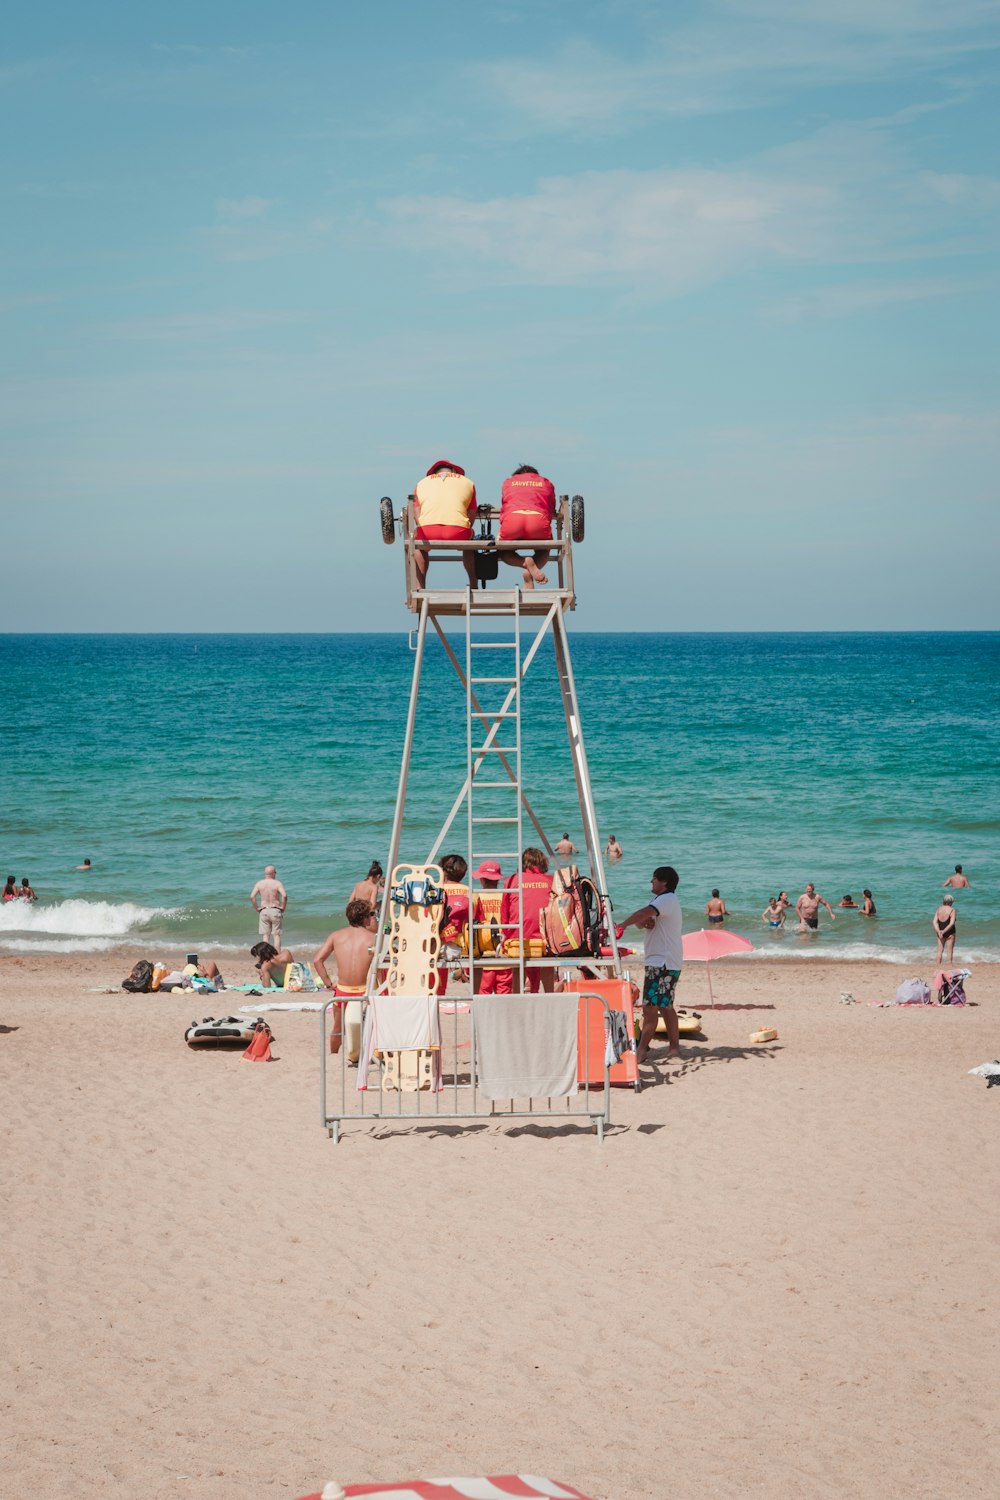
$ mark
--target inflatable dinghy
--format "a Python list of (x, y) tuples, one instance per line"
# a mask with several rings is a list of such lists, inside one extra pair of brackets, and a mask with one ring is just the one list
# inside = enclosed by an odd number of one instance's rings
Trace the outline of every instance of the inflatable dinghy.
[(185, 1033), (185, 1039), (189, 1046), (248, 1046), (253, 1038), (260, 1017), (242, 1016), (238, 1017), (229, 1016), (218, 1019), (209, 1017), (199, 1022), (193, 1022)]

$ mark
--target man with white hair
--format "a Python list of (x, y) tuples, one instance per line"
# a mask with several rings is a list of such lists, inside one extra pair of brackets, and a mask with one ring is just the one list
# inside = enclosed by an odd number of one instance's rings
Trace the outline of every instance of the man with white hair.
[(281, 949), (282, 924), (288, 898), (284, 886), (276, 877), (276, 868), (268, 864), (264, 872), (264, 878), (256, 883), (250, 894), (251, 905), (259, 915), (259, 931), (261, 938), (277, 950)]

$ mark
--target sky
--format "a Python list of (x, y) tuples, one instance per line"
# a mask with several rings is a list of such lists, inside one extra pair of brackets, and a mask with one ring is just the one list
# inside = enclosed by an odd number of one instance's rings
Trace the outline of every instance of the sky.
[(0, 82), (4, 152), (0, 264), (0, 487), (4, 631), (405, 630), (401, 551), (379, 540), (378, 497), (402, 501), (434, 458), (460, 462), (487, 501), (521, 462), (587, 500), (587, 538), (577, 552), (578, 628), (593, 630), (997, 629), (1000, 288), (1000, 0), (481, 0), (214, 0), (158, 6), (17, 0), (7, 7)]

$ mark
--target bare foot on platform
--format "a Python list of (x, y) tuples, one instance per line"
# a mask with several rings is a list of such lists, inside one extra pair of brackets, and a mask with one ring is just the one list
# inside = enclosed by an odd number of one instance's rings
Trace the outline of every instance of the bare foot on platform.
[(535, 585), (535, 579), (532, 573), (529, 569), (529, 564), (526, 562), (523, 568), (522, 576), (523, 578), (523, 584), (525, 589), (534, 589)]
[(548, 581), (547, 577), (541, 570), (535, 562), (534, 559), (529, 557), (525, 560), (524, 567), (524, 571), (526, 578), (529, 574), (536, 584), (545, 585)]

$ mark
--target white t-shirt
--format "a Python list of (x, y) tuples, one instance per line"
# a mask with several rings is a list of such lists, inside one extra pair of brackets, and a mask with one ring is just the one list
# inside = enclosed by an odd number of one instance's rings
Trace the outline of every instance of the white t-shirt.
[(658, 912), (654, 927), (646, 933), (644, 944), (644, 963), (651, 967), (661, 967), (679, 971), (682, 967), (682, 911), (677, 895), (671, 891), (650, 897), (648, 904)]

